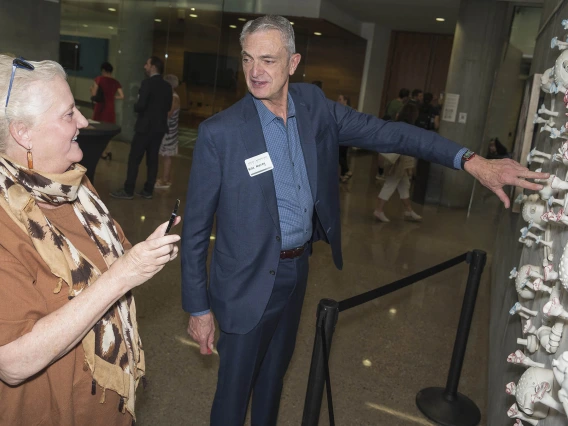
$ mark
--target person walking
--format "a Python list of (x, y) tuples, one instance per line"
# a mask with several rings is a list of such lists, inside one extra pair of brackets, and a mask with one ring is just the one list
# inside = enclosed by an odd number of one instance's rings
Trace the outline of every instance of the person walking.
[(159, 159), (158, 155), (162, 140), (168, 129), (168, 114), (171, 109), (173, 99), (172, 86), (163, 79), (164, 63), (159, 57), (151, 56), (145, 64), (144, 69), (148, 78), (142, 81), (138, 99), (134, 106), (134, 110), (138, 115), (135, 127), (135, 134), (132, 141), (128, 161), (127, 175), (124, 187), (110, 193), (111, 197), (121, 199), (133, 199), (139, 166), (142, 159), (146, 154), (147, 176), (143, 189), (135, 194), (147, 199), (153, 198), (153, 191), (158, 172)]
[(180, 108), (180, 98), (175, 90), (179, 85), (179, 80), (174, 74), (169, 74), (164, 77), (164, 80), (170, 84), (172, 88), (173, 98), (172, 106), (168, 114), (168, 132), (164, 137), (161, 144), (159, 154), (162, 159), (163, 170), (162, 174), (162, 178), (157, 180), (155, 185), (155, 189), (166, 189), (171, 186), (172, 178), (172, 174), (171, 170), (172, 166), (172, 157), (178, 154), (178, 147), (179, 143), (178, 136), (178, 132)]
[[(393, 194), (395, 190), (398, 190), (401, 201), (405, 208), (404, 219), (414, 221), (421, 221), (422, 217), (413, 211), (410, 200), (410, 177), (415, 166), (415, 158), (404, 155), (400, 155), (393, 164), (387, 168), (385, 182), (378, 196), (377, 207), (373, 213), (374, 217), (385, 223), (390, 222), (383, 210), (386, 203)], [(419, 114), (418, 107), (412, 103), (408, 103), (401, 109), (397, 115), (397, 122), (410, 124), (414, 124)]]

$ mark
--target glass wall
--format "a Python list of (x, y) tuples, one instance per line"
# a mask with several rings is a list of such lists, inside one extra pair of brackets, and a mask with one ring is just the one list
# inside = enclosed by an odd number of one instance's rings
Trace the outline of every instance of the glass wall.
[[(69, 73), (69, 82), (78, 104), (87, 117), (91, 116), (90, 88), (94, 78), (100, 74), (100, 64), (108, 60), (114, 67), (114, 76), (122, 85), (126, 99), (116, 101), (117, 123), (122, 126), (122, 139), (131, 140), (135, 118), (133, 108), (141, 81), (145, 78), (143, 66), (150, 55), (160, 56), (166, 64), (165, 74), (176, 74), (181, 83), (177, 91), (181, 100), (180, 129), (180, 145), (191, 147), (196, 137), (196, 130), (200, 122), (233, 104), (246, 94), (246, 86), (241, 69), (239, 37), (243, 24), (258, 15), (223, 12), (223, 0), (209, 0), (195, 4), (185, 1), (97, 0), (61, 0), (61, 20), (60, 60)], [(296, 35), (296, 49), (303, 56), (300, 66), (292, 78), (292, 82), (305, 82), (322, 81), (324, 90), (329, 98), (336, 99), (340, 92), (350, 97), (352, 105), (357, 106), (365, 58), (366, 40), (324, 20), (288, 17), (294, 24)]]

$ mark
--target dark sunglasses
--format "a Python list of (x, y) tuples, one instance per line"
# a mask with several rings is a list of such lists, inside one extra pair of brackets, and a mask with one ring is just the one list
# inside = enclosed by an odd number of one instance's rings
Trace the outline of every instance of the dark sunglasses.
[(13, 82), (15, 74), (17, 68), (25, 69), (31, 71), (35, 70), (34, 66), (22, 58), (21, 57), (19, 58), (15, 58), (13, 61), (12, 70), (7, 96), (5, 107), (7, 108), (9, 100)]

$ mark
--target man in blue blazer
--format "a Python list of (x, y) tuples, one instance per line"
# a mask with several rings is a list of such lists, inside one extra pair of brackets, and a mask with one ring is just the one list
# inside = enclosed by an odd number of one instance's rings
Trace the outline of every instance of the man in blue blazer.
[[(394, 152), (420, 158), (456, 169), (464, 168), (497, 194), (508, 207), (509, 201), (501, 187), (506, 184), (517, 184), (533, 190), (541, 187), (522, 178), (546, 178), (548, 174), (532, 173), (511, 160), (486, 161), (458, 145), (437, 135), (406, 124), (387, 122), (326, 99), (322, 91), (312, 84), (288, 84), (298, 64), (301, 56), (295, 52), (293, 28), (285, 18), (267, 15), (246, 23), (241, 34), (243, 68), (250, 93), (234, 105), (202, 123), (194, 153), (186, 204), (182, 240), (182, 289), (183, 309), (190, 313), (188, 333), (200, 346), (201, 354), (212, 353), (215, 328), (212, 310), (219, 324), (220, 336), (217, 347), (220, 359), (217, 389), (211, 413), (211, 424), (215, 426), (240, 426), (244, 423), (249, 400), (252, 393), (252, 426), (276, 425), (283, 378), (293, 353), (308, 274), (308, 258), (313, 243), (322, 240), (330, 244), (335, 265), (342, 269), (339, 193), (337, 168), (339, 144), (386, 152)], [(216, 238), (208, 278), (206, 263), (214, 217), (216, 221)]]

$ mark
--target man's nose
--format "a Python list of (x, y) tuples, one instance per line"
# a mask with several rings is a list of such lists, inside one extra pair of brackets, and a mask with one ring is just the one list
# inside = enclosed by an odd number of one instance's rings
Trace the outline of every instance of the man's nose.
[(252, 73), (252, 77), (257, 77), (263, 74), (264, 72), (264, 70), (260, 63), (254, 63), (251, 71)]

